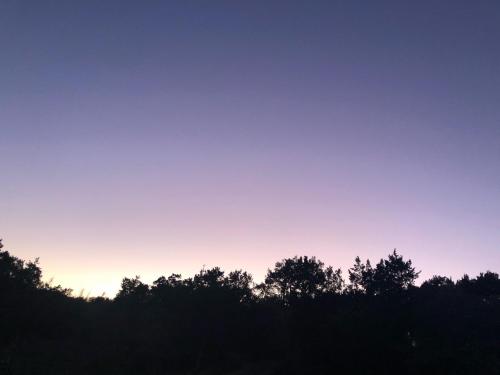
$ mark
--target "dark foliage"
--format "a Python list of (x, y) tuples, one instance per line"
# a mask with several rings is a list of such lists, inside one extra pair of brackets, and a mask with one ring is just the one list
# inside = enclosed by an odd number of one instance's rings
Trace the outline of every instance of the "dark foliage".
[(43, 283), (38, 262), (25, 262), (2, 250), (0, 242), (0, 374), (83, 374), (327, 374), (336, 373), (359, 374), (498, 374), (500, 367), (500, 284), (498, 273), (486, 272), (473, 279), (466, 275), (455, 283), (448, 277), (435, 276), (418, 287), (414, 285), (418, 275), (410, 260), (406, 261), (395, 251), (374, 266), (357, 258), (349, 273), (349, 284), (345, 285), (340, 271), (326, 266), (314, 257), (296, 257), (280, 261), (268, 272), (264, 284), (254, 285), (251, 275), (243, 271), (225, 272), (218, 268), (204, 269), (193, 277), (184, 279), (178, 274), (159, 278), (151, 285), (144, 284), (139, 277), (123, 279), (120, 291), (113, 300), (101, 297), (88, 299), (71, 297), (71, 291)]

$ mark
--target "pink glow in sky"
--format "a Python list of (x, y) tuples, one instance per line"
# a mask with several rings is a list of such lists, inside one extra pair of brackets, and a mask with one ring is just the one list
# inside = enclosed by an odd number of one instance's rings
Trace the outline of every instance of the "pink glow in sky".
[(422, 270), (421, 281), (439, 272), (456, 277), (500, 268), (500, 53), (500, 7), (494, 2), (470, 9), (464, 1), (445, 1), (431, 5), (388, 1), (386, 6), (335, 2), (218, 2), (209, 6), (181, 1), (147, 5), (132, 1), (47, 2), (20, 3), (9, 0), (0, 6), (0, 171), (0, 232), (7, 249), (23, 259), (40, 258), (45, 277), (75, 290), (114, 296), (122, 277), (140, 275), (147, 282), (175, 271), (189, 277), (206, 265), (249, 270), (259, 281), (276, 260), (293, 255), (315, 255), (326, 263), (347, 270), (356, 255), (376, 261), (396, 248)]

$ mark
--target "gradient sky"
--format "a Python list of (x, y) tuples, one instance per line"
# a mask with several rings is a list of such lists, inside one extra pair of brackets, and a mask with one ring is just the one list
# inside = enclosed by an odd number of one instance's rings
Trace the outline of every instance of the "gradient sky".
[(396, 247), (422, 271), (420, 281), (437, 273), (455, 277), (487, 270), (500, 271), (500, 1), (156, 1), (94, 0), (26, 1), (2, 0), (0, 4), (0, 232), (6, 248), (25, 260), (40, 257), (45, 278), (85, 293), (114, 295), (123, 276), (141, 275), (146, 282), (177, 271), (188, 277), (205, 265), (229, 269), (244, 268), (261, 281), (267, 268), (283, 257), (310, 254), (346, 271), (356, 255), (376, 261)]

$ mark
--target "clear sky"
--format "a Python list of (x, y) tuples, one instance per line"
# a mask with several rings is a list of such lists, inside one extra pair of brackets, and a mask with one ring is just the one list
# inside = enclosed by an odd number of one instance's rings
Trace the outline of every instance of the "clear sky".
[(396, 247), (421, 270), (423, 279), (438, 273), (455, 277), (487, 270), (500, 271), (500, 1), (270, 1), (132, 1), (124, 0), (0, 1), (0, 232), (7, 249), (23, 259), (40, 258), (45, 277), (77, 291), (114, 295), (123, 276), (141, 275), (146, 282), (177, 271), (188, 277), (204, 266), (218, 265), (227, 270), (243, 267), (261, 281), (267, 268), (283, 257), (310, 254), (346, 271), (356, 255), (376, 261)]

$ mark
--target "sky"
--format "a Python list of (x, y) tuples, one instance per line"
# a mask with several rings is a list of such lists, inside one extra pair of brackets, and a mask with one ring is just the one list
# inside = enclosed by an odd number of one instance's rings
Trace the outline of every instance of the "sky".
[(356, 256), (377, 261), (396, 248), (421, 271), (420, 282), (436, 273), (453, 277), (500, 269), (500, 9), (499, 1), (294, 1), (191, 1), (67, 0), (25, 1), (5, 0), (0, 2), (0, 233), (6, 249), (25, 260), (39, 257), (45, 279), (85, 294), (114, 296), (123, 277), (141, 276), (146, 283), (173, 272), (189, 277), (204, 267), (219, 266), (226, 270), (245, 269), (261, 282), (267, 269), (280, 259), (296, 255), (313, 255), (346, 273)]

